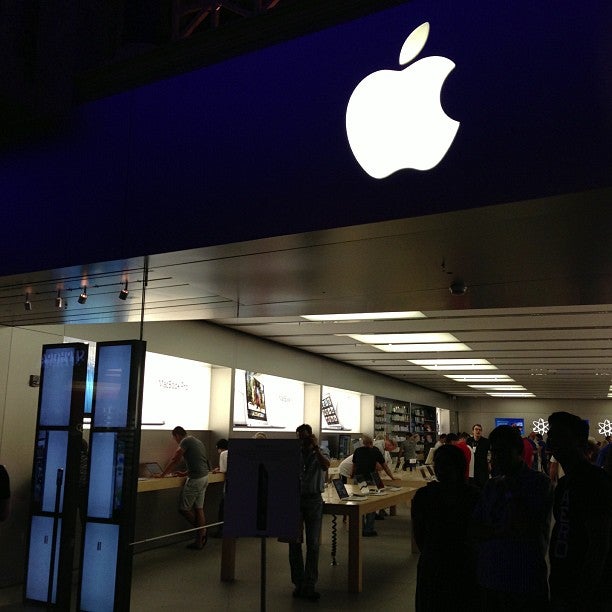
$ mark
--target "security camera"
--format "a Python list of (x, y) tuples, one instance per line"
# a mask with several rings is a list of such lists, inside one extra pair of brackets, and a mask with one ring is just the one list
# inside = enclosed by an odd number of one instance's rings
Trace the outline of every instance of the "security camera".
[(466, 283), (462, 280), (455, 280), (449, 285), (449, 290), (452, 295), (464, 295), (468, 292), (468, 287)]

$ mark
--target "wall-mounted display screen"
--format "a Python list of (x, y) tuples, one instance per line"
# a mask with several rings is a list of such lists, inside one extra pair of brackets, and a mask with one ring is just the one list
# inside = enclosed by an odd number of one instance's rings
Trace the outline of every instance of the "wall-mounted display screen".
[(304, 382), (250, 371), (236, 370), (234, 384), (234, 428), (242, 428), (292, 430), (304, 421)]
[(211, 380), (212, 367), (207, 363), (155, 353), (146, 352), (143, 396), (142, 429), (172, 429), (179, 424), (189, 430), (207, 430), (209, 426)]
[(495, 426), (507, 425), (511, 426), (518, 427), (523, 436), (525, 429), (524, 418), (510, 417), (495, 417)]
[(360, 393), (325, 386), (323, 386), (321, 392), (321, 430), (328, 432), (360, 432), (361, 398)]

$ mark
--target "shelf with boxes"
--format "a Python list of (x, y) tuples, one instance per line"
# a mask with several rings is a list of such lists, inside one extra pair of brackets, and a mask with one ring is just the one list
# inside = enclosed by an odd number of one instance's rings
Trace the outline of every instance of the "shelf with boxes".
[(437, 423), (436, 408), (419, 404), (386, 398), (376, 397), (375, 402), (374, 427), (374, 435), (382, 434), (387, 435), (399, 443), (405, 440), (406, 436), (411, 433), (417, 433), (420, 437), (420, 445), (423, 452), (435, 444), (437, 437)]

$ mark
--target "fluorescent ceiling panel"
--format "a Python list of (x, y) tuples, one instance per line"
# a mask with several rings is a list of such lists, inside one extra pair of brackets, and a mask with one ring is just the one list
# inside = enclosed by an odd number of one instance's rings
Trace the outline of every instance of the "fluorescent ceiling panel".
[(525, 387), (521, 385), (503, 385), (485, 384), (480, 385), (467, 385), (471, 388), (484, 390), (497, 391), (528, 391)]
[(450, 358), (452, 359), (429, 359), (407, 360), (414, 364), (425, 367), (426, 366), (453, 366), (476, 365), (490, 365), (487, 359), (471, 359), (467, 358), (463, 359), (457, 358), (459, 359)]
[(405, 311), (403, 312), (386, 312), (364, 313), (334, 314), (312, 315), (302, 315), (302, 318), (312, 321), (362, 321), (377, 320), (400, 319), (406, 319), (427, 318), (421, 311)]
[(487, 394), (493, 397), (519, 398), (535, 397), (535, 394), (528, 392), (522, 392), (524, 393), (519, 392), (515, 393), (507, 392), (506, 393), (502, 392), (489, 392)]
[(368, 344), (411, 344), (434, 343), (459, 343), (459, 340), (450, 333), (437, 332), (433, 333), (404, 333), (382, 334), (345, 334), (348, 336), (360, 342)]
[(495, 370), (498, 368), (485, 359), (425, 359), (423, 360), (407, 360), (411, 363), (422, 367), (429, 370), (449, 371), (466, 370)]
[(515, 382), (512, 378), (507, 375), (501, 374), (495, 375), (444, 375), (446, 377), (459, 382), (489, 382), (502, 381)]
[(386, 352), (411, 352), (415, 353), (436, 352), (470, 351), (471, 349), (467, 345), (458, 342), (450, 343), (435, 343), (416, 344), (384, 344), (380, 345), (376, 344), (372, 344), (373, 347)]

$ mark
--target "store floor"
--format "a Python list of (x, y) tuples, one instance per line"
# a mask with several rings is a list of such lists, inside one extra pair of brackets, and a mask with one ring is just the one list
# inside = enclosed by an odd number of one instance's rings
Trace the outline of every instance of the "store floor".
[[(382, 604), (386, 608), (412, 610), (416, 583), (416, 564), (419, 556), (411, 552), (411, 530), (409, 510), (406, 506), (400, 506), (397, 515), (375, 523), (379, 537), (363, 539), (363, 592), (358, 594), (347, 593), (347, 573), (348, 529), (338, 516), (338, 530), (337, 565), (331, 566), (331, 516), (324, 517), (317, 589), (322, 595), (317, 603), (293, 599), (290, 579), (287, 545), (270, 538), (266, 544), (267, 562), (266, 609), (277, 612), (306, 610), (333, 611), (349, 609), (353, 612), (377, 610)], [(186, 550), (185, 543), (175, 544), (134, 555), (131, 603), (131, 611), (182, 610), (215, 610), (219, 612), (252, 612), (260, 609), (260, 561), (261, 541), (255, 538), (240, 538), (237, 544), (236, 579), (232, 584), (219, 581), (221, 546), (221, 539), (210, 538), (203, 551)], [(40, 607), (24, 606), (21, 602), (21, 588), (0, 589), (0, 612), (18, 610), (40, 610)]]

